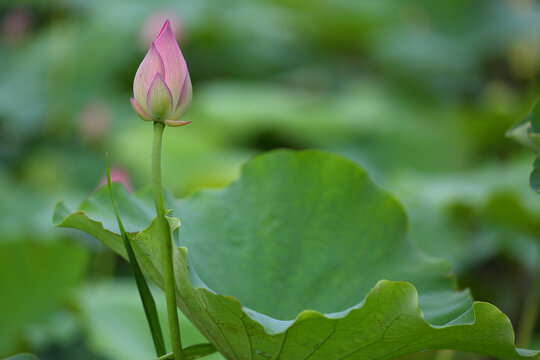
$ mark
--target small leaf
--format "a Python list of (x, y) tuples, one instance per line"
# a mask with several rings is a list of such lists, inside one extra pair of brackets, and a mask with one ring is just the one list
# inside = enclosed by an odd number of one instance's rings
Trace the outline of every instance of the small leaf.
[[(211, 344), (196, 344), (183, 349), (184, 360), (193, 360), (201, 358), (213, 354), (218, 350)], [(155, 360), (161, 360), (174, 359), (173, 353), (169, 353)]]
[(183, 349), (184, 355), (186, 359), (187, 360), (192, 360), (201, 358), (212, 354), (216, 352), (218, 350), (211, 344), (207, 343), (205, 344), (198, 344), (187, 347)]
[(530, 185), (533, 190), (539, 193), (540, 189), (540, 157), (537, 157), (534, 162), (533, 165), (533, 169), (530, 175)]
[(531, 133), (540, 134), (540, 98), (535, 104), (530, 114), (531, 129)]
[(517, 122), (507, 131), (506, 136), (515, 140), (525, 146), (530, 148), (537, 153), (540, 152), (540, 100), (537, 100), (531, 111)]

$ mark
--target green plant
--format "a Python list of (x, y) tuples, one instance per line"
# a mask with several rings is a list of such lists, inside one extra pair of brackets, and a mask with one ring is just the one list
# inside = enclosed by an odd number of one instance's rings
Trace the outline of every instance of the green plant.
[[(168, 216), (176, 237), (181, 234), (180, 248), (174, 248), (175, 274), (178, 304), (184, 313), (227, 359), (267, 358), (272, 359), (389, 359), (426, 349), (454, 349), (486, 354), (503, 359), (536, 359), (539, 352), (513, 348), (514, 335), (508, 318), (491, 304), (472, 301), (467, 291), (457, 291), (447, 263), (421, 254), (407, 239), (407, 219), (403, 208), (393, 197), (370, 181), (365, 171), (349, 160), (319, 151), (278, 151), (255, 158), (245, 166), (241, 178), (224, 190), (201, 191), (179, 200), (166, 195), (164, 203), (182, 217), (183, 227), (177, 218)], [(159, 222), (151, 217), (152, 197), (147, 189), (132, 195), (117, 184), (115, 188), (121, 215), (129, 225), (126, 230), (144, 273), (160, 287), (164, 286), (158, 241)], [(56, 226), (78, 228), (96, 237), (122, 256), (126, 256), (121, 237), (108, 219), (109, 203), (105, 191), (100, 191), (82, 203), (77, 211), (70, 212), (62, 202), (57, 205), (54, 218)]]

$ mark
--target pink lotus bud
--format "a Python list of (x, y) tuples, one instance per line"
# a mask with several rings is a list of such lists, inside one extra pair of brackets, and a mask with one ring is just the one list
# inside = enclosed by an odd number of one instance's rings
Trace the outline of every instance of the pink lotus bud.
[(184, 115), (191, 102), (192, 96), (192, 87), (186, 63), (171, 29), (169, 21), (167, 20), (157, 38), (153, 43), (138, 69), (134, 81), (134, 98), (130, 99), (132, 107), (140, 118), (146, 121), (160, 121), (170, 126), (180, 126), (188, 124), (188, 121), (177, 120)]

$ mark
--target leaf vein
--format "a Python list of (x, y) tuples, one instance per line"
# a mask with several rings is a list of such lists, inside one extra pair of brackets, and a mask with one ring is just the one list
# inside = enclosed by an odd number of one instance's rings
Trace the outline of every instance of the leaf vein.
[(309, 358), (327, 342), (336, 331), (337, 323), (337, 321), (334, 321), (334, 324), (333, 329), (326, 338), (309, 353), (304, 359), (305, 360), (306, 360)]

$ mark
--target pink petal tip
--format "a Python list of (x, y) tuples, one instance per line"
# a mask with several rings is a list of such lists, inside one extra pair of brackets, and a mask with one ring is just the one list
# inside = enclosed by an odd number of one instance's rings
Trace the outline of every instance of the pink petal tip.
[(171, 120), (165, 120), (165, 124), (171, 127), (180, 127), (188, 124), (192, 122), (191, 121), (187, 121)]
[(169, 19), (166, 19), (166, 20), (156, 39), (156, 42), (158, 38), (159, 39), (162, 34), (167, 27), (170, 28), (170, 23)]

